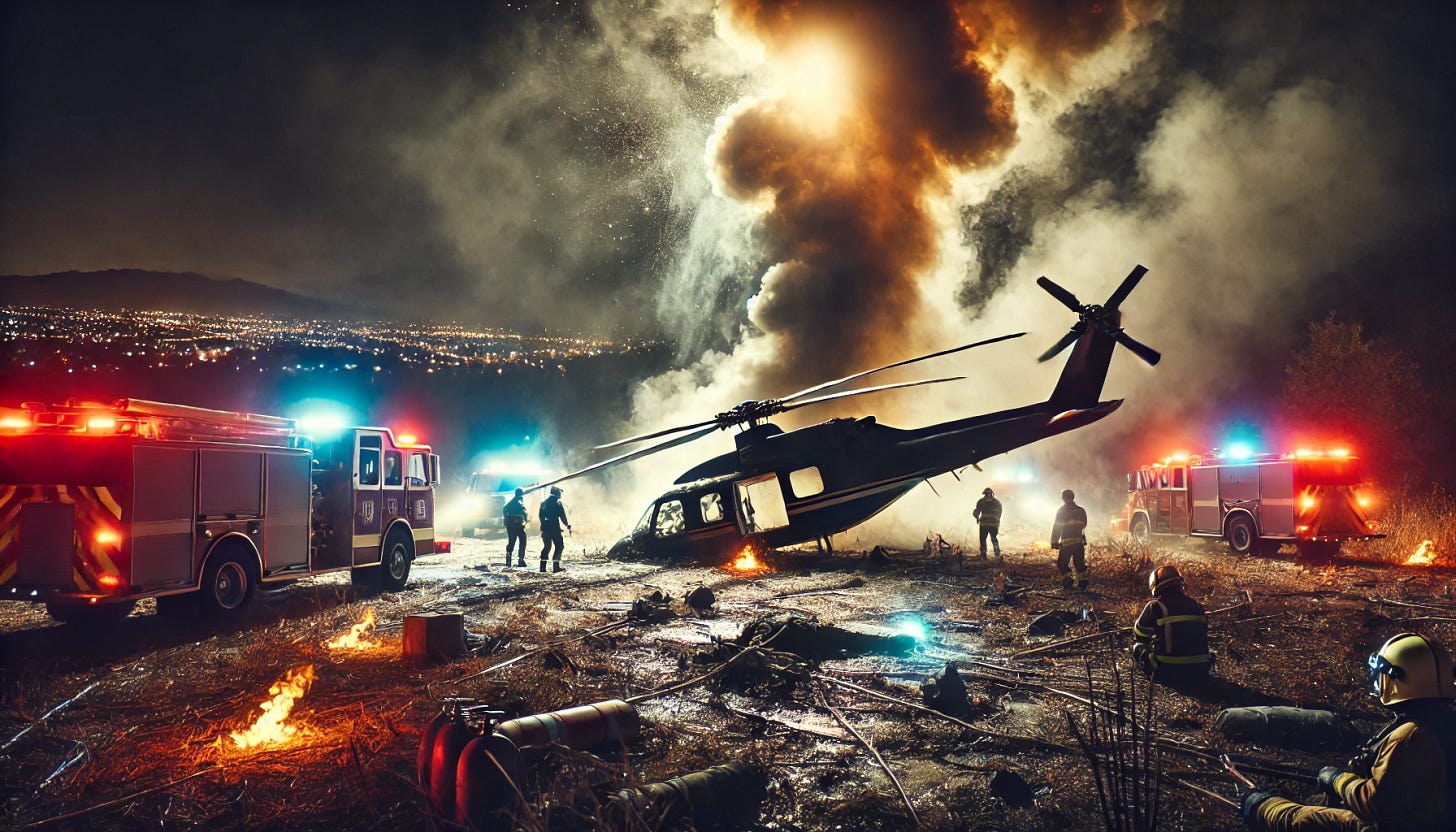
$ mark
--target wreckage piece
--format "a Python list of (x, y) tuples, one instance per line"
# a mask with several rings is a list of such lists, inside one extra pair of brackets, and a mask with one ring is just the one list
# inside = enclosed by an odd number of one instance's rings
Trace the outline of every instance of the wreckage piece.
[(926, 706), (942, 713), (954, 716), (964, 716), (971, 711), (966, 687), (954, 662), (948, 662), (942, 670), (934, 674), (923, 682), (921, 687)]
[(404, 659), (418, 662), (435, 661), (448, 661), (466, 654), (467, 650), (463, 613), (431, 613), (405, 616), (403, 627), (402, 651)]
[(643, 595), (633, 602), (626, 615), (628, 620), (649, 623), (659, 623), (676, 617), (671, 608), (671, 598), (659, 590)]
[(456, 767), (447, 778), (436, 770), (430, 788), (432, 797), (448, 782), (454, 790), (448, 816), (468, 828), (483, 830), (510, 830), (513, 816), (521, 809), (525, 783), (526, 762), (521, 750), (558, 745), (578, 750), (625, 744), (635, 738), (640, 728), (640, 720), (634, 707), (625, 701), (610, 700), (602, 702), (490, 724), (484, 732), (463, 745), (456, 755)]
[(1336, 749), (1355, 746), (1363, 735), (1347, 721), (1332, 711), (1280, 706), (1253, 706), (1220, 710), (1215, 718), (1214, 728), (1230, 740), (1282, 746), (1313, 751)]
[(716, 602), (716, 597), (711, 588), (704, 586), (699, 586), (688, 592), (684, 599), (688, 606), (697, 613), (701, 614), (710, 610)]
[(814, 660), (870, 653), (903, 656), (912, 652), (919, 646), (916, 638), (905, 633), (888, 636), (855, 632), (829, 625), (820, 624), (815, 618), (792, 612), (757, 618), (745, 626), (736, 643), (745, 646), (765, 643), (772, 638), (775, 649), (790, 652)]
[(635, 789), (623, 789), (612, 795), (604, 806), (604, 819), (610, 828), (620, 830), (677, 828), (686, 824), (697, 830), (724, 830), (742, 827), (754, 821), (766, 796), (766, 777), (760, 768), (744, 763), (733, 763), (717, 766)]

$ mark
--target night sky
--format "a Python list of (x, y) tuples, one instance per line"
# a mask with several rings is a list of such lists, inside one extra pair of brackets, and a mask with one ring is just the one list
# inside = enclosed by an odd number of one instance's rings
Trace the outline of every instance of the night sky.
[[(1094, 303), (1139, 261), (1152, 272), (1126, 307), (1128, 331), (1166, 354), (1156, 376), (1120, 360), (1110, 383), (1132, 400), (1155, 385), (1194, 414), (1210, 400), (1269, 395), (1308, 324), (1332, 310), (1418, 357), (1436, 388), (1451, 387), (1452, 221), (1452, 13), (1433, 4), (1068, 2), (746, 2), (604, 0), (554, 3), (428, 3), (4, 2), (0, 25), (0, 274), (134, 267), (232, 277), (420, 316), (517, 327), (663, 336), (677, 347), (682, 371), (638, 393), (643, 419), (777, 393), (927, 348), (1028, 328), (1041, 351), (1071, 322), (1031, 281), (1046, 273)], [(999, 390), (1015, 403), (1030, 401), (1019, 377)], [(1030, 371), (1023, 381), (1040, 399), (1049, 379)]]

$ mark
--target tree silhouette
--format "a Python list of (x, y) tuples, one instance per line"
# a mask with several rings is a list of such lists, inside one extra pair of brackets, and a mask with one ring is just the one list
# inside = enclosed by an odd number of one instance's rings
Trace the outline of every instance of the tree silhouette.
[(1367, 476), (1384, 485), (1401, 488), (1426, 484), (1428, 471), (1422, 444), (1435, 425), (1433, 401), (1421, 378), (1418, 364), (1404, 351), (1365, 339), (1362, 323), (1339, 321), (1333, 312), (1323, 320), (1310, 324), (1308, 340), (1287, 365), (1281, 407), (1283, 418), (1309, 441), (1348, 441), (1363, 461)]

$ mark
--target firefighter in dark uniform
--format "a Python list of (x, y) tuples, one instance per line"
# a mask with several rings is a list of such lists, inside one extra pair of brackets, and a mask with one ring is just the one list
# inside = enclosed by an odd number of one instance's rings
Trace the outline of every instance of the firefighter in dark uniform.
[(1202, 605), (1186, 594), (1184, 580), (1175, 566), (1168, 564), (1155, 569), (1149, 576), (1149, 589), (1154, 598), (1144, 608), (1133, 626), (1135, 643), (1132, 649), (1133, 658), (1140, 669), (1158, 682), (1176, 686), (1188, 685), (1197, 686), (1207, 682), (1212, 658), (1209, 651), (1207, 621)]
[(1058, 509), (1050, 539), (1050, 547), (1059, 552), (1057, 567), (1062, 578), (1063, 588), (1070, 590), (1075, 583), (1078, 590), (1086, 590), (1088, 583), (1085, 556), (1085, 528), (1087, 524), (1086, 510), (1074, 502), (1074, 493), (1069, 489), (1062, 492), (1063, 505)]
[[(540, 572), (546, 572), (548, 559), (553, 559), (553, 572), (562, 572), (560, 560), (564, 545), (562, 530), (563, 523), (568, 531), (572, 529), (561, 501), (562, 490), (558, 487), (552, 486), (549, 495), (541, 504), (538, 513), (544, 545), (540, 562)], [(554, 546), (554, 558), (550, 557)]]
[(517, 555), (517, 566), (526, 567), (524, 558), (527, 542), (526, 529), (528, 514), (523, 502), (524, 490), (517, 488), (512, 499), (503, 506), (503, 523), (508, 535), (505, 566), (511, 566), (511, 557), (513, 549), (519, 541)]
[(973, 512), (973, 516), (979, 523), (979, 541), (980, 555), (982, 559), (986, 558), (986, 546), (988, 535), (993, 545), (995, 558), (1001, 561), (1001, 555), (998, 536), (1000, 519), (1002, 514), (1002, 504), (994, 496), (993, 490), (988, 487), (983, 490), (983, 496), (978, 502)]
[(1259, 832), (1298, 832), (1332, 830), (1355, 832), (1433, 832), (1456, 829), (1456, 714), (1451, 705), (1456, 695), (1449, 653), (1417, 633), (1401, 633), (1388, 640), (1368, 661), (1372, 694), (1396, 715), (1392, 722), (1375, 735), (1344, 769), (1333, 766), (1322, 768), (1317, 779), (1328, 795), (1330, 806), (1307, 806), (1257, 790), (1244, 794), (1241, 814), (1250, 828)]

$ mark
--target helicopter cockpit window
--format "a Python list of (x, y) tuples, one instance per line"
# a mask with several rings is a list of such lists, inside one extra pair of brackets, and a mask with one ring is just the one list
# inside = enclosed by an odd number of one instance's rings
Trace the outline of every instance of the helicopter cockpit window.
[(824, 491), (823, 481), (818, 468), (812, 466), (791, 472), (789, 477), (791, 490), (794, 496), (802, 498), (818, 495)]
[(682, 503), (676, 500), (663, 502), (658, 509), (654, 531), (656, 537), (668, 537), (682, 533), (685, 528)]
[(700, 507), (702, 519), (705, 524), (718, 522), (724, 520), (724, 514), (721, 495), (715, 492), (703, 496), (700, 501)]

